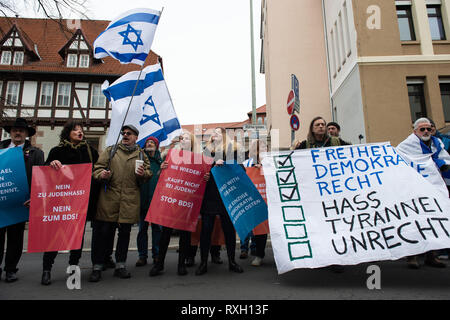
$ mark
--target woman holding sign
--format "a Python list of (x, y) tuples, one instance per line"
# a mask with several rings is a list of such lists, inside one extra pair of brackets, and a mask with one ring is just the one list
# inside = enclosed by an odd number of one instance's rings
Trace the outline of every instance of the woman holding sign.
[[(301, 142), (297, 141), (294, 145), (292, 149), (295, 150), (299, 149), (322, 148), (328, 147), (346, 145), (350, 144), (338, 137), (328, 135), (327, 130), (327, 124), (324, 118), (320, 116), (318, 116), (311, 120), (308, 134), (307, 139)], [(341, 273), (345, 271), (343, 266), (339, 265), (331, 265), (330, 268), (333, 272), (337, 273)]]
[[(149, 273), (150, 276), (157, 276), (163, 271), (165, 259), (173, 229), (169, 227), (162, 225), (162, 231), (159, 246), (159, 251), (158, 260)], [(177, 271), (178, 275), (186, 275), (187, 271), (185, 261), (189, 253), (191, 237), (190, 236), (191, 232), (184, 230), (179, 230), (179, 246), (178, 269)], [(173, 141), (170, 147), (171, 149), (175, 149), (188, 151), (192, 151), (194, 150), (193, 146), (194, 138), (193, 134), (185, 132), (178, 139)], [(161, 165), (161, 171), (166, 170), (169, 164), (166, 158)], [(210, 174), (206, 173), (203, 178), (205, 181), (209, 181)]]
[[(69, 121), (64, 126), (61, 132), (59, 145), (51, 149), (44, 165), (49, 165), (55, 170), (60, 170), (63, 165), (68, 165), (86, 163), (90, 163), (94, 164), (97, 160), (99, 156), (97, 151), (84, 140), (84, 133), (81, 123), (74, 121)], [(51, 269), (58, 252), (45, 252), (43, 258), (43, 272), (41, 282), (44, 286), (51, 284)], [(96, 205), (96, 200), (98, 197), (99, 188), (94, 180), (92, 180), (87, 216), (87, 220), (95, 215)], [(69, 265), (78, 265), (79, 261), (81, 257), (83, 244), (79, 250), (70, 250)]]
[[(242, 273), (243, 269), (235, 261), (236, 235), (236, 231), (223, 203), (220, 194), (213, 176), (212, 175), (207, 184), (201, 210), (202, 223), (202, 227), (200, 239), (201, 263), (196, 271), (196, 275), (204, 275), (207, 271), (207, 263), (211, 242), (211, 237), (215, 221), (216, 215), (220, 216), (224, 234), (230, 271)], [(234, 143), (226, 145), (226, 130), (219, 127), (215, 129), (205, 147), (204, 153), (208, 156), (213, 157), (215, 161), (213, 165), (222, 166), (226, 160), (232, 158), (237, 160), (237, 145)]]

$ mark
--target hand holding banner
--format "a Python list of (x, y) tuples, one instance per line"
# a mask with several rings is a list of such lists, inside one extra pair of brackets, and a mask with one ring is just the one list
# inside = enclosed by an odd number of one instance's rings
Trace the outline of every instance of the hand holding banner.
[(20, 148), (12, 148), (0, 150), (0, 228), (26, 221), (28, 220), (29, 210), (24, 206), (24, 202), (29, 199), (29, 190), (25, 167), (22, 149)]
[(91, 179), (92, 164), (88, 163), (87, 164), (65, 165), (60, 169), (56, 170), (48, 166), (33, 167), (33, 171), (31, 193), (30, 216), (28, 242), (28, 252), (43, 252), (69, 250), (80, 249), (81, 247), (89, 199)]
[(188, 151), (171, 149), (167, 156), (168, 168), (162, 170), (145, 221), (175, 229), (195, 232), (196, 228), (206, 185), (206, 181), (204, 181), (204, 176), (210, 169), (213, 159)]

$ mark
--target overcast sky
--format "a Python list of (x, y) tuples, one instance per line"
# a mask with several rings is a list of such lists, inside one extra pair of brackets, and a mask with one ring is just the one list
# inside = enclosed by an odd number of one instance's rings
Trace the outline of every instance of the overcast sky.
[[(196, 124), (201, 123), (243, 121), (252, 107), (251, 79), (250, 28), (250, 0), (134, 0), (130, 1), (116, 0), (89, 0), (90, 11), (88, 15), (91, 19), (111, 20), (127, 10), (144, 7), (157, 10), (164, 8), (152, 47), (153, 51), (163, 57), (164, 68), (166, 81), (179, 119), (182, 124)], [(253, 0), (255, 53), (256, 95), (256, 108), (265, 104), (265, 86), (264, 75), (259, 73), (260, 57), (260, 0)], [(37, 17), (35, 13), (25, 11), (22, 17)]]

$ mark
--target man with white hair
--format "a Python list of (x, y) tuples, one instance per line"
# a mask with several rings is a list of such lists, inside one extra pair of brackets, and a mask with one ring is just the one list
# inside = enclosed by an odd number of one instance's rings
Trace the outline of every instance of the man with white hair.
[[(421, 118), (415, 121), (413, 133), (397, 146), (396, 151), (406, 160), (412, 163), (421, 163), (422, 167), (417, 166), (417, 170), (432, 184), (440, 191), (444, 193), (448, 196), (448, 191), (444, 179), (450, 178), (450, 156), (445, 149), (442, 141), (432, 135), (432, 125), (428, 118)], [(425, 264), (433, 267), (444, 268), (446, 264), (437, 259), (435, 251), (426, 252)], [(420, 267), (417, 260), (417, 256), (411, 256), (407, 258), (408, 267), (416, 269)]]

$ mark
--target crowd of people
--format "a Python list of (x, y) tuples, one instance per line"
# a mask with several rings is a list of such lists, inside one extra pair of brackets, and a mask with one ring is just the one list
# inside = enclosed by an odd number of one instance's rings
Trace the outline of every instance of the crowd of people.
[[(97, 282), (101, 280), (103, 272), (109, 268), (114, 268), (114, 276), (124, 279), (132, 277), (126, 266), (132, 226), (138, 223), (139, 231), (136, 239), (139, 257), (135, 267), (146, 267), (149, 253), (148, 227), (151, 226), (151, 251), (153, 262), (148, 275), (155, 276), (162, 274), (173, 229), (145, 221), (160, 173), (168, 167), (166, 156), (169, 149), (194, 150), (194, 136), (186, 131), (162, 152), (157, 138), (149, 136), (143, 149), (136, 144), (140, 132), (134, 125), (126, 124), (121, 129), (122, 138), (118, 144), (108, 147), (100, 154), (85, 140), (82, 123), (68, 120), (60, 134), (60, 143), (51, 149), (45, 162), (43, 151), (31, 145), (30, 138), (37, 132), (22, 118), (17, 118), (13, 125), (3, 127), (10, 135), (10, 139), (0, 142), (0, 149), (20, 147), (23, 152), (28, 183), (31, 188), (32, 166), (47, 165), (58, 171), (64, 165), (91, 163), (93, 171), (87, 217), (92, 226), (92, 246), (91, 251), (92, 271), (88, 281)], [(209, 254), (213, 263), (222, 264), (220, 256), (221, 243), (216, 241), (218, 231), (222, 237), (226, 248), (229, 271), (242, 273), (243, 269), (236, 261), (236, 231), (223, 203), (213, 175), (208, 172), (203, 177), (206, 187), (200, 212), (198, 235), (199, 241), (194, 242), (195, 234), (187, 231), (177, 230), (179, 237), (178, 262), (177, 274), (181, 276), (188, 274), (187, 268), (194, 265), (199, 242), (200, 248), (200, 262), (195, 272), (199, 277), (207, 272)], [(450, 157), (448, 153), (450, 146), (450, 137), (437, 131), (434, 123), (430, 119), (420, 118), (414, 124), (413, 136), (419, 153), (431, 153), (444, 178), (450, 178)], [(5, 282), (17, 281), (18, 264), (22, 256), (25, 222), (21, 223), (0, 228), (0, 267), (5, 257)], [(339, 137), (340, 125), (334, 122), (327, 123), (323, 117), (316, 117), (311, 121), (307, 138), (292, 145), (292, 150), (346, 145), (350, 144)], [(226, 154), (232, 154), (234, 159), (239, 159), (238, 150), (242, 147), (235, 142), (227, 145), (225, 128), (216, 128), (202, 152), (214, 159), (213, 166), (224, 166)], [(260, 266), (264, 257), (268, 235), (255, 235), (251, 233), (246, 239), (241, 239), (239, 259), (246, 259), (251, 254), (255, 257), (251, 265)], [(51, 270), (58, 252), (44, 252), (41, 285), (51, 285)], [(438, 253), (433, 251), (426, 254), (425, 264), (435, 267), (446, 267), (438, 258)], [(77, 265), (82, 255), (83, 243), (78, 250), (70, 250), (69, 265)], [(246, 166), (261, 166), (258, 154), (255, 159), (241, 159)], [(420, 267), (416, 257), (407, 257), (408, 266), (416, 269)], [(335, 273), (344, 271), (343, 266), (330, 266)], [(116, 234), (115, 262), (112, 259)], [(141, 160), (141, 165), (135, 168), (135, 160)], [(23, 204), (29, 208), (30, 199)], [(3, 270), (0, 268), (0, 279)]]

